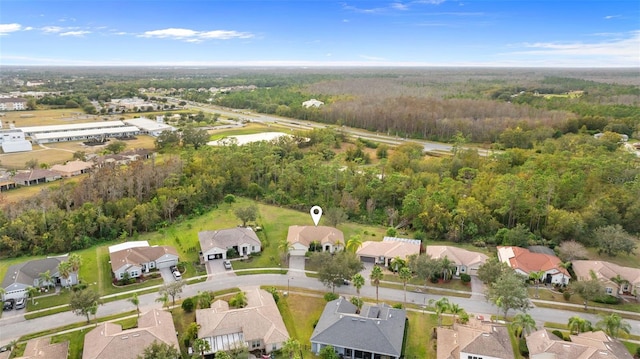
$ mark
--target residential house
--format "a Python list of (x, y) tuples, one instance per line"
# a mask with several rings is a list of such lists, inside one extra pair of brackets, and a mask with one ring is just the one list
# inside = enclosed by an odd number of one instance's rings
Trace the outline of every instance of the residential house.
[(93, 167), (95, 163), (76, 160), (72, 161), (69, 161), (63, 165), (58, 164), (51, 167), (51, 170), (58, 173), (63, 177), (69, 177), (76, 176), (81, 174), (88, 173)]
[(67, 359), (69, 355), (69, 341), (65, 341), (60, 343), (51, 343), (51, 337), (41, 337), (43, 338), (38, 338), (27, 341), (23, 355), (21, 357), (17, 357), (14, 359)]
[(261, 251), (261, 243), (255, 232), (250, 227), (236, 227), (232, 228), (212, 231), (203, 231), (198, 233), (201, 250), (201, 260), (204, 262), (216, 259), (227, 259), (227, 251), (233, 249), (241, 256), (246, 256), (252, 253), (257, 253)]
[(121, 326), (110, 322), (103, 322), (85, 335), (82, 359), (110, 359), (114, 358), (123, 359), (135, 359), (142, 355), (145, 348), (156, 342), (161, 343), (165, 343), (179, 350), (179, 344), (177, 339), (176, 332), (171, 313), (159, 309), (155, 309), (141, 315), (138, 320), (137, 327), (123, 331)]
[(591, 272), (595, 275), (597, 279), (603, 282), (607, 294), (614, 295), (631, 295), (640, 296), (640, 269), (637, 268), (625, 267), (612, 263), (604, 261), (584, 260), (577, 260), (572, 262), (572, 267), (578, 280), (587, 280), (591, 279)]
[(392, 260), (397, 257), (406, 260), (408, 256), (415, 254), (419, 256), (421, 247), (421, 241), (419, 240), (391, 237), (384, 237), (382, 241), (365, 241), (356, 252), (356, 255), (361, 261), (378, 264), (389, 267)]
[(289, 337), (287, 330), (272, 294), (262, 289), (256, 288), (245, 289), (247, 304), (245, 308), (234, 309), (230, 308), (227, 302), (220, 300), (215, 301), (210, 309), (196, 309), (196, 321), (199, 326), (198, 337), (205, 340), (209, 343), (211, 350), (204, 354), (209, 354), (232, 349), (243, 346), (252, 351), (259, 350), (268, 353), (282, 348), (283, 344)]
[[(27, 287), (41, 287), (50, 285), (57, 286), (55, 285), (68, 286), (78, 284), (78, 274), (74, 272), (70, 274), (69, 278), (62, 278), (58, 270), (58, 266), (60, 263), (68, 260), (68, 255), (49, 257), (43, 259), (33, 260), (9, 266), (1, 287), (5, 289), (4, 299), (15, 299), (27, 296)], [(52, 283), (42, 282), (41, 275), (48, 271), (52, 278)]]
[(504, 325), (500, 325), (485, 321), (481, 317), (477, 318), (473, 318), (466, 324), (456, 324), (451, 328), (441, 327), (437, 328), (437, 359), (515, 359), (514, 354), (508, 331)]
[(61, 179), (61, 175), (53, 171), (45, 169), (30, 169), (32, 170), (18, 172), (13, 176), (13, 180), (17, 185), (28, 186), (40, 184), (50, 182)]
[(446, 257), (456, 265), (455, 275), (459, 276), (464, 273), (471, 275), (476, 275), (480, 266), (488, 260), (488, 256), (482, 253), (471, 251), (456, 247), (451, 246), (429, 245), (426, 248), (426, 254), (430, 256), (434, 259), (441, 259)]
[(569, 336), (571, 341), (566, 341), (545, 329), (542, 329), (530, 334), (526, 339), (530, 359), (632, 359), (633, 357), (622, 343), (610, 337), (601, 331), (595, 332), (587, 332)]
[(564, 285), (568, 284), (570, 279), (569, 271), (561, 266), (561, 261), (557, 256), (544, 253), (535, 253), (525, 248), (509, 246), (497, 246), (499, 260), (507, 264), (517, 272), (528, 277), (533, 272), (543, 271), (545, 273), (543, 281), (546, 283)]
[(327, 303), (311, 336), (311, 351), (317, 354), (325, 347), (331, 345), (340, 356), (346, 359), (353, 359), (357, 358), (370, 359), (380, 358), (397, 359), (401, 356), (406, 323), (406, 311), (402, 309), (395, 309), (383, 303), (377, 305), (365, 304), (358, 314), (358, 308), (345, 298), (343, 297)]
[(150, 246), (147, 241), (131, 241), (109, 247), (110, 262), (113, 274), (116, 279), (123, 279), (126, 272), (130, 278), (139, 277), (153, 269), (167, 268), (173, 265), (177, 265), (179, 257), (177, 251), (172, 246)]
[(295, 225), (289, 227), (287, 238), (287, 240), (291, 247), (289, 254), (297, 256), (304, 256), (309, 249), (313, 241), (321, 245), (322, 251), (334, 252), (344, 248), (344, 237), (343, 232), (333, 227), (323, 226), (299, 226)]

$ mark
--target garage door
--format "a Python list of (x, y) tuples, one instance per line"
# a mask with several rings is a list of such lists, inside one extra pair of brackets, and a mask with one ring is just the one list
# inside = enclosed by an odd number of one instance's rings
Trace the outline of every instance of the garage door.
[(305, 256), (306, 252), (306, 250), (304, 249), (293, 249), (289, 252), (291, 256)]
[(360, 259), (362, 262), (369, 263), (375, 263), (376, 259), (376, 257), (361, 256)]
[(218, 253), (216, 254), (212, 254), (208, 255), (207, 260), (223, 259), (223, 255), (222, 253)]
[(173, 265), (175, 265), (177, 264), (177, 260), (175, 260), (171, 259), (173, 260), (158, 261), (156, 264), (158, 269), (167, 268)]

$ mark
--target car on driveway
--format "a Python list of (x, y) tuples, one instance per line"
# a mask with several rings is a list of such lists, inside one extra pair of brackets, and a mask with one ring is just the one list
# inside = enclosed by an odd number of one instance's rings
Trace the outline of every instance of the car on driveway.
[(26, 305), (26, 298), (24, 297), (20, 297), (22, 298), (18, 298), (15, 303), (15, 310), (24, 309)]
[(4, 300), (3, 307), (3, 311), (9, 311), (14, 309), (15, 301), (14, 299), (9, 299), (5, 301)]
[(172, 272), (173, 276), (176, 281), (178, 281), (182, 279), (181, 274), (179, 271), (176, 270)]
[(224, 260), (223, 262), (224, 268), (228, 270), (231, 269), (232, 269), (232, 265), (230, 261), (228, 260)]

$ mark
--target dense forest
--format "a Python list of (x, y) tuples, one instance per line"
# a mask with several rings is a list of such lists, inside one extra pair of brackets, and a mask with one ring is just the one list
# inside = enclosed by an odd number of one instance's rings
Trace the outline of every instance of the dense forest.
[[(444, 239), (478, 244), (546, 244), (551, 246), (573, 239), (592, 246), (602, 242), (599, 234), (615, 232), (622, 239), (640, 233), (640, 160), (622, 147), (614, 133), (640, 138), (640, 74), (626, 70), (560, 70), (450, 69), (318, 70), (171, 70), (124, 71), (75, 69), (55, 73), (17, 70), (2, 72), (2, 90), (15, 90), (14, 78), (53, 78), (39, 90), (61, 91), (74, 90), (63, 99), (87, 104), (84, 99), (101, 101), (121, 96), (138, 95), (137, 88), (185, 88), (169, 96), (338, 125), (342, 124), (406, 137), (443, 140), (455, 144), (452, 156), (425, 157), (421, 146), (410, 141), (392, 150), (379, 146), (374, 163), (363, 149), (377, 145), (347, 139), (338, 128), (311, 131), (270, 143), (220, 147), (164, 147), (158, 161), (138, 162), (126, 168), (101, 168), (79, 183), (63, 182), (26, 201), (5, 206), (0, 216), (0, 250), (3, 256), (54, 253), (83, 248), (99, 242), (157, 229), (181, 218), (198, 215), (218, 205), (226, 194), (245, 196), (272, 204), (303, 210), (312, 205), (342, 209), (351, 220), (412, 230), (418, 239)], [(499, 151), (484, 157), (464, 146), (468, 142), (483, 142)], [(254, 90), (210, 93), (197, 88), (255, 85)], [(305, 108), (300, 104), (311, 97), (326, 102), (321, 108)], [(608, 131), (602, 139), (594, 139), (593, 133)]]
[[(553, 246), (563, 241), (574, 239), (589, 245), (596, 245), (594, 234), (600, 228), (618, 225), (622, 235), (640, 233), (640, 160), (633, 155), (590, 136), (576, 134), (543, 141), (530, 150), (514, 149), (481, 158), (476, 151), (457, 148), (453, 156), (437, 158), (423, 157), (421, 145), (407, 143), (391, 151), (375, 165), (363, 166), (360, 157), (347, 162), (344, 154), (331, 155), (345, 138), (339, 132), (323, 129), (301, 134), (312, 141), (303, 141), (298, 137), (243, 146), (203, 147), (197, 150), (183, 148), (178, 155), (164, 154), (161, 162), (137, 162), (130, 167), (101, 168), (79, 183), (64, 183), (29, 200), (6, 207), (0, 219), (0, 249), (7, 255), (54, 253), (83, 248), (98, 242), (157, 229), (184, 216), (198, 215), (220, 203), (226, 194), (242, 195), (269, 203), (304, 210), (314, 204), (342, 209), (352, 220), (412, 229), (419, 239), (446, 239), (480, 244), (520, 244), (543, 243)], [(348, 144), (359, 148), (363, 144)]]

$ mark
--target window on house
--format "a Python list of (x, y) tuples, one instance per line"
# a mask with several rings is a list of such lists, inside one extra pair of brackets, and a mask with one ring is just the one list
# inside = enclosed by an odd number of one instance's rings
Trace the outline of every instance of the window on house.
[(608, 286), (605, 290), (607, 294), (611, 294), (613, 293), (613, 289), (609, 287)]
[(252, 349), (259, 348), (261, 343), (261, 341), (259, 340), (255, 340), (251, 342), (251, 345)]
[(132, 271), (130, 274), (131, 277), (136, 277), (138, 276), (138, 272), (136, 271)]

